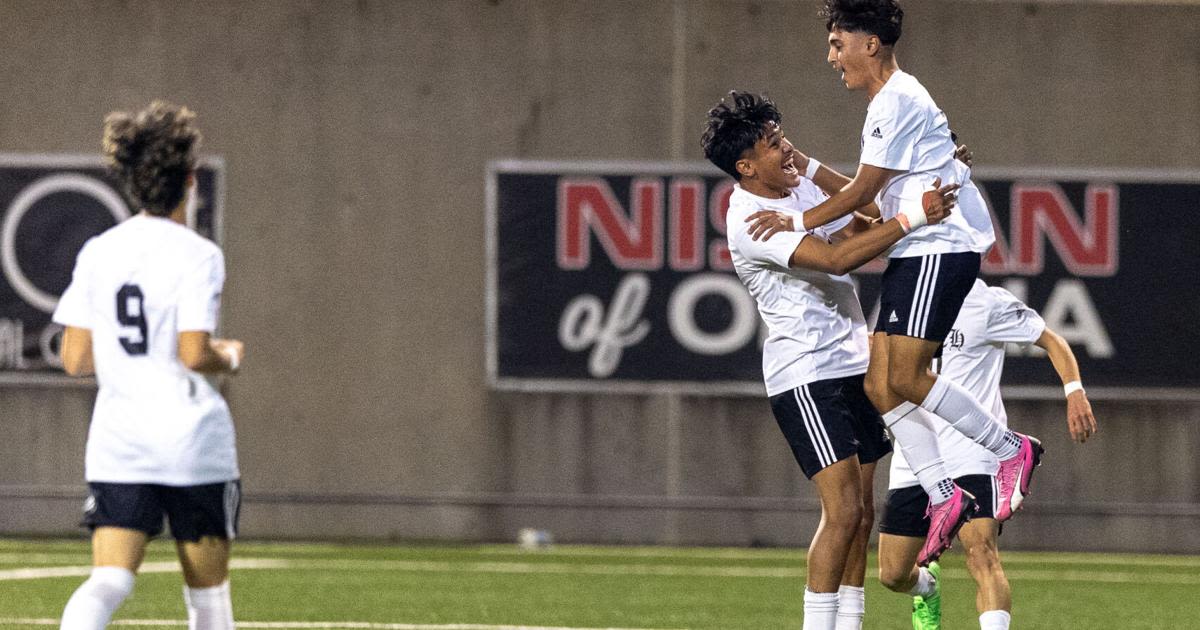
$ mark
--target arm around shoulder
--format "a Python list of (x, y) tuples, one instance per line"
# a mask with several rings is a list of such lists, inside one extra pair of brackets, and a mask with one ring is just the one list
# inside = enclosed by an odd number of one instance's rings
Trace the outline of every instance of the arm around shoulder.
[(900, 172), (865, 164), (861, 164), (854, 178), (846, 185), (821, 204), (805, 213), (803, 219), (805, 229), (826, 224), (870, 204), (889, 179)]
[(793, 253), (790, 261), (792, 267), (800, 267), (837, 275), (849, 273), (879, 255), (903, 237), (906, 233), (898, 221), (892, 220), (877, 228), (858, 233), (848, 238), (833, 244), (827, 243), (818, 238), (806, 238), (801, 241)]

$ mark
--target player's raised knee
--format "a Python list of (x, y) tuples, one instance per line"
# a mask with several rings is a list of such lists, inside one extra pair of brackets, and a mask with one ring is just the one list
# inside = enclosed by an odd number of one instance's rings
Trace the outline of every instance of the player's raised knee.
[(894, 396), (890, 390), (886, 376), (882, 374), (876, 375), (867, 374), (868, 376), (864, 381), (864, 390), (868, 398), (874, 407), (882, 413), (889, 411), (892, 407), (889, 403)]
[(889, 369), (887, 380), (887, 387), (893, 395), (915, 404), (920, 404), (923, 400), (928, 391), (922, 391), (920, 375), (897, 369)]
[(906, 592), (911, 588), (910, 577), (911, 567), (907, 567), (891, 566), (887, 563), (881, 562), (879, 570), (879, 580), (882, 586), (894, 592), (898, 592), (902, 593)]

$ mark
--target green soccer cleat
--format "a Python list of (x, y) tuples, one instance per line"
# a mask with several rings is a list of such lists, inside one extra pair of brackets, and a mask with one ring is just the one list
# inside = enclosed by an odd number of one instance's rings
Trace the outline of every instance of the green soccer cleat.
[(928, 569), (935, 579), (934, 593), (926, 597), (916, 595), (913, 599), (912, 624), (913, 630), (941, 630), (941, 600), (940, 565), (936, 562), (930, 562)]

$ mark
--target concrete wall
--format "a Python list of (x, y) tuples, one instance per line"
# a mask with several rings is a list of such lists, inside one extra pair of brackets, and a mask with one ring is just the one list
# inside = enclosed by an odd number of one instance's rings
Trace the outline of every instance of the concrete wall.
[[(249, 354), (242, 374), (225, 386), (237, 420), (246, 494), (243, 528), (251, 536), (509, 539), (521, 525), (547, 527), (564, 540), (801, 544), (815, 525), (814, 502), (762, 400), (498, 394), (483, 388), (483, 173), (486, 160), (503, 157), (545, 158), (700, 159), (696, 138), (704, 111), (731, 87), (769, 91), (783, 107), (790, 135), (805, 150), (830, 162), (855, 162), (864, 100), (845, 91), (825, 63), (824, 30), (809, 2), (719, 0), (314, 2), (7, 2), (0, 4), (0, 81), (8, 94), (0, 114), (0, 150), (19, 152), (97, 152), (102, 115), (164, 96), (198, 110), (207, 150), (227, 160), (225, 332), (246, 340)], [(900, 54), (901, 65), (922, 79), (984, 164), (1200, 168), (1200, 7), (911, 1)], [(1066, 444), (1061, 403), (1014, 403), (1013, 422), (1046, 437), (1051, 451), (1028, 515), (1005, 536), (1014, 545), (1199, 551), (1198, 404), (1097, 402), (1102, 436), (1082, 448)], [(0, 391), (0, 532), (71, 532), (79, 510), (85, 425), (93, 393), (85, 388), (6, 387)]]

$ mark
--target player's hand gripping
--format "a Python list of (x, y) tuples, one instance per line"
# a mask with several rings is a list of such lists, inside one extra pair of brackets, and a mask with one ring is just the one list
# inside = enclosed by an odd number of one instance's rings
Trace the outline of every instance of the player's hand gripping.
[(956, 191), (962, 186), (958, 184), (949, 184), (942, 187), (940, 176), (933, 181), (933, 190), (926, 191), (922, 197), (922, 206), (929, 224), (935, 224), (947, 218), (951, 213), (951, 208), (957, 203), (957, 196)]
[(973, 154), (965, 144), (956, 147), (954, 157), (965, 164), (969, 167), (973, 167)]
[(772, 210), (758, 210), (744, 220), (752, 224), (747, 228), (753, 240), (768, 240), (774, 233), (789, 231), (795, 231), (792, 215)]
[(1068, 415), (1067, 419), (1068, 429), (1073, 441), (1083, 443), (1091, 436), (1097, 432), (1098, 427), (1085, 391), (1079, 390), (1071, 393), (1067, 398), (1067, 409)]

